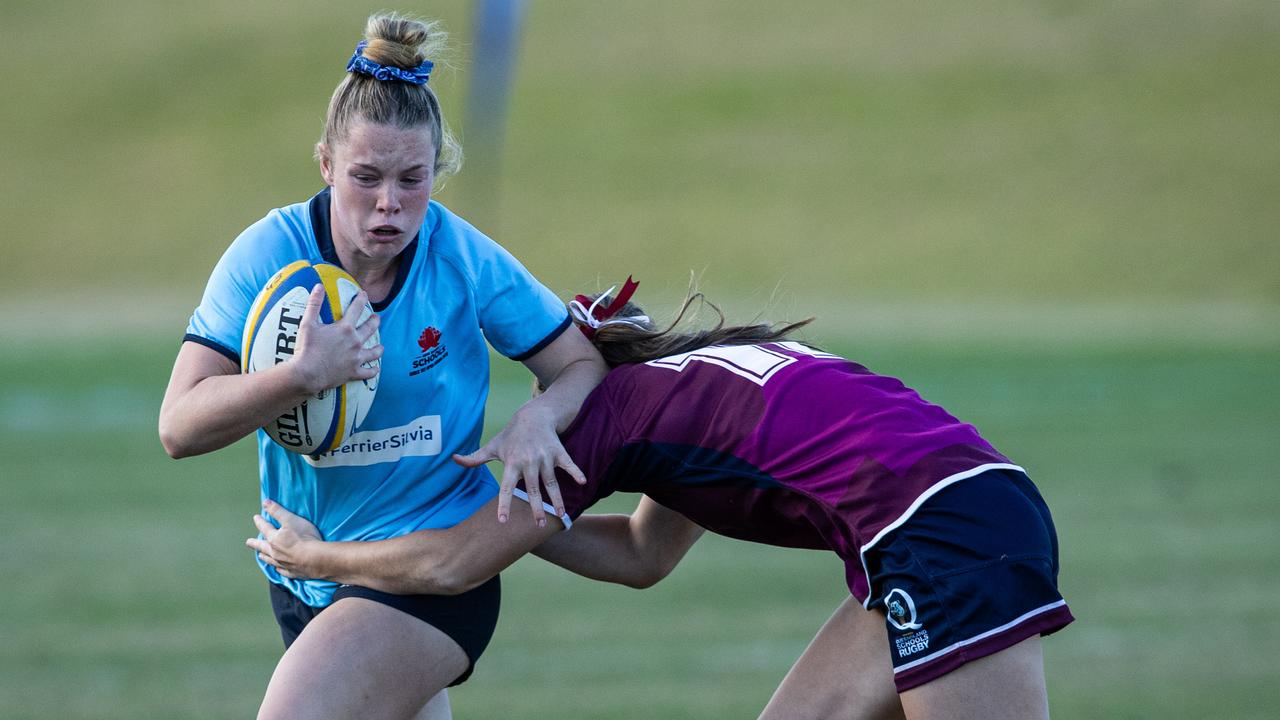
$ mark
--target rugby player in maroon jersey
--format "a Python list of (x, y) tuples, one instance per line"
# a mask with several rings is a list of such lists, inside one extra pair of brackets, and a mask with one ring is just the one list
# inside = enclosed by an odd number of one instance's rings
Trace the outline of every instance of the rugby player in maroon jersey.
[[(761, 717), (1031, 718), (1049, 716), (1040, 637), (1062, 628), (1074, 619), (1057, 589), (1058, 547), (1048, 508), (1023, 470), (991, 446), (978, 432), (896, 380), (787, 337), (804, 324), (717, 327), (702, 332), (675, 332), (693, 297), (670, 326), (660, 330), (628, 299), (635, 286), (630, 280), (618, 296), (578, 297), (569, 305), (575, 321), (613, 368), (561, 437), (589, 481), (560, 483), (566, 510), (559, 528), (540, 528), (525, 522), (498, 524), (492, 512), (480, 512), (458, 526), (369, 543), (323, 543), (308, 522), (271, 502), (264, 507), (282, 527), (254, 518), (265, 539), (247, 543), (287, 575), (313, 576), (400, 593), (458, 593), (477, 586), (528, 551), (593, 579), (646, 588), (666, 576), (704, 530), (754, 542), (833, 551), (844, 560), (851, 597), (836, 610), (777, 689)], [(644, 494), (632, 515), (582, 515), (593, 503), (615, 491)]]

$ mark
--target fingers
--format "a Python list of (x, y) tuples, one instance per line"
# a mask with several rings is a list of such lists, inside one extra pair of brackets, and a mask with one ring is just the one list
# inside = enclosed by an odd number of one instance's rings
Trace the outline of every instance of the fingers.
[(534, 521), (537, 526), (544, 527), (546, 523), (545, 513), (542, 501), (541, 489), (547, 468), (548, 463), (543, 463), (542, 467), (530, 468), (520, 474), (525, 482), (525, 488)]
[(548, 496), (558, 517), (563, 517), (565, 513), (565, 508), (555, 470), (560, 469), (570, 476), (578, 485), (586, 485), (586, 477), (563, 449), (557, 456), (550, 478), (545, 483)]
[[(253, 520), (255, 525), (264, 537), (253, 537), (245, 539), (245, 545), (254, 551), (259, 560), (275, 568), (282, 576), (290, 578), (295, 577), (292, 571), (286, 569), (280, 558), (276, 558), (276, 548), (267, 537), (268, 532), (274, 534), (278, 532), (267, 520), (260, 515), (254, 515)], [(271, 503), (278, 512), (289, 513), (275, 503)]]
[(278, 530), (278, 529), (260, 514), (255, 514), (252, 519), (255, 526), (262, 535), (266, 538), (268, 538)]
[[(356, 326), (362, 318), (362, 314), (370, 303), (367, 293), (361, 289), (356, 295), (343, 313), (341, 320), (350, 324)], [(365, 321), (364, 326), (377, 317), (374, 313), (371, 318)]]
[(487, 445), (468, 455), (454, 454), (452, 458), (454, 462), (465, 467), (474, 468), (485, 464), (488, 462), (498, 459), (498, 455)]
[(279, 522), (281, 527), (293, 520), (298, 519), (298, 516), (272, 500), (266, 498), (262, 503), (263, 509)]
[(384, 352), (384, 347), (380, 344), (361, 350), (357, 355), (358, 366), (356, 370), (356, 375), (358, 379), (368, 379), (377, 375), (380, 370), (380, 366), (379, 362)]
[(559, 517), (564, 515), (564, 505), (558, 482), (553, 469), (553, 473), (549, 480), (545, 480), (544, 484), (546, 489), (547, 497), (554, 509), (556, 516)]
[(556, 459), (556, 466), (562, 469), (579, 485), (585, 485), (587, 481), (585, 475), (562, 448)]
[(519, 478), (516, 470), (510, 465), (504, 466), (503, 478), (501, 482), (498, 500), (498, 519), (500, 523), (504, 523), (508, 521), (512, 494), (514, 488)]
[(371, 313), (368, 319), (367, 319), (356, 328), (361, 344), (367, 343), (380, 328), (380, 316), (375, 313)]
[(272, 549), (270, 543), (260, 538), (248, 538), (245, 542), (246, 546), (256, 551), (258, 557), (273, 565), (275, 564), (271, 554)]
[(285, 570), (273, 553), (274, 549), (269, 542), (258, 538), (250, 538), (245, 541), (246, 546), (254, 550), (258, 559), (267, 564), (275, 568), (279, 573), (285, 577), (293, 577), (292, 574)]
[(509, 519), (511, 502), (517, 484), (522, 480), (534, 522), (540, 527), (545, 527), (547, 522), (543, 493), (545, 488), (546, 502), (551, 505), (558, 517), (564, 515), (564, 503), (556, 472), (557, 467), (563, 468), (578, 484), (585, 484), (586, 478), (563, 450), (556, 457), (529, 458), (523, 461), (500, 457), (492, 442), (469, 455), (454, 454), (452, 458), (455, 463), (465, 467), (473, 468), (498, 459), (504, 463), (498, 498), (498, 521), (503, 524)]
[(320, 311), (324, 301), (325, 297), (324, 289), (322, 284), (316, 284), (312, 289), (305, 306), (301, 321), (301, 327), (307, 327), (313, 325), (319, 324)]

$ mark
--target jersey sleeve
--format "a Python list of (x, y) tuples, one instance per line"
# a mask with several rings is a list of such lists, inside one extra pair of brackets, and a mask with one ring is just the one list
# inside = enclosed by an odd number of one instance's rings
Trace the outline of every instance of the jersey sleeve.
[(564, 303), (542, 284), (506, 249), (441, 206), (433, 202), (434, 209), (441, 213), (441, 225), (432, 241), (455, 262), (464, 265), (460, 269), (470, 283), (475, 302), (478, 321), (487, 341), (501, 354), (514, 360), (522, 361), (531, 357), (555, 340), (571, 323)]
[(190, 318), (184, 340), (198, 343), (215, 350), (239, 365), (244, 325), (252, 303), (261, 289), (274, 273), (289, 262), (300, 258), (298, 247), (293, 253), (288, 252), (289, 242), (281, 242), (284, 222), (277, 210), (245, 230), (228, 248), (215, 266), (207, 283), (202, 299)]

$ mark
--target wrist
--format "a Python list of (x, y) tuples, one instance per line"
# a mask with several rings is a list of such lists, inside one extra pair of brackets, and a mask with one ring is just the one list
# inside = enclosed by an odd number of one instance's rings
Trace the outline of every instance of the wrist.
[(512, 422), (528, 425), (554, 425), (556, 416), (553, 405), (543, 400), (545, 394), (527, 402), (515, 411), (512, 417)]
[(327, 551), (328, 543), (321, 540), (304, 540), (297, 543), (294, 548), (295, 564), (298, 570), (302, 571), (308, 578), (324, 580), (334, 580), (335, 573), (332, 567), (330, 555)]
[(280, 365), (284, 370), (290, 392), (295, 395), (306, 397), (319, 393), (328, 388), (322, 387), (318, 377), (303, 364), (295, 359)]

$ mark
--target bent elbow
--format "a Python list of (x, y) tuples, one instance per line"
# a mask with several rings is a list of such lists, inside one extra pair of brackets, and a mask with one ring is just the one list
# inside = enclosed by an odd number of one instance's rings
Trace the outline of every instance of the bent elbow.
[(623, 583), (626, 587), (641, 590), (650, 588), (656, 584), (662, 578), (649, 575), (640, 575), (626, 579)]
[(646, 564), (633, 575), (627, 578), (623, 584), (634, 589), (646, 589), (652, 587), (668, 576), (674, 566), (665, 564)]
[(159, 426), (159, 436), (160, 442), (167, 455), (173, 459), (181, 459), (195, 454), (187, 443), (184, 443), (168, 424), (162, 419)]

